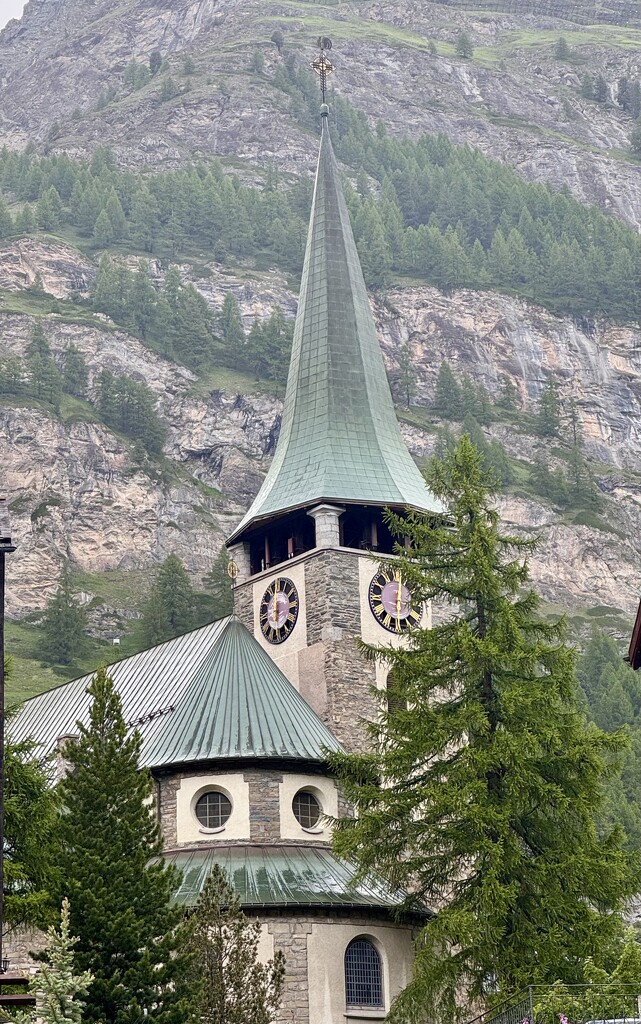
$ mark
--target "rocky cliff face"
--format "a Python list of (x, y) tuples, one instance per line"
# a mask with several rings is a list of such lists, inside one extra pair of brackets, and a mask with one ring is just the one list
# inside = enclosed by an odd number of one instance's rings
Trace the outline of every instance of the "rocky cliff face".
[[(149, 568), (175, 550), (197, 582), (208, 571), (225, 538), (257, 490), (273, 452), (280, 422), (281, 399), (272, 395), (223, 387), (203, 392), (190, 371), (166, 361), (108, 323), (68, 324), (53, 319), (47, 327), (54, 357), (60, 361), (70, 341), (85, 355), (90, 372), (89, 395), (93, 395), (97, 374), (104, 368), (144, 381), (157, 397), (158, 411), (167, 428), (166, 467), (135, 465), (131, 443), (73, 411), (66, 420), (15, 401), (0, 406), (0, 461), (5, 468), (4, 487), (10, 495), (18, 550), (11, 562), (10, 614), (19, 615), (41, 608), (55, 586), (63, 558), (88, 575)], [(637, 605), (641, 572), (641, 437), (641, 331), (616, 327), (587, 334), (573, 323), (509, 298), (470, 291), (447, 297), (426, 287), (394, 290), (374, 308), (387, 365), (393, 378), (401, 345), (409, 341), (419, 377), (416, 410), (421, 411), (432, 397), (438, 367), (444, 357), (460, 372), (468, 372), (496, 395), (500, 379), (507, 376), (515, 383), (523, 413), (533, 412), (547, 374), (557, 373), (565, 397), (575, 397), (608, 510), (598, 526), (576, 524), (558, 509), (515, 490), (500, 502), (505, 521), (528, 533), (541, 535), (542, 545), (532, 560), (532, 575), (546, 602), (575, 612), (602, 607), (603, 613), (629, 617)], [(235, 287), (245, 315), (267, 315), (277, 300), (293, 311), (295, 300), (282, 281), (256, 280), (253, 287)], [(536, 457), (537, 441), (514, 425), (496, 424), (490, 430), (524, 466)], [(23, 354), (33, 325), (30, 316), (6, 313), (2, 319), (2, 346), (12, 354)], [(407, 444), (418, 459), (431, 455), (436, 437), (427, 417), (427, 429), (404, 422)], [(214, 264), (207, 288), (208, 299), (218, 307), (231, 281)], [(36, 269), (56, 262), (51, 248), (41, 243), (30, 250)], [(101, 621), (112, 622), (114, 608), (101, 612)], [(56, 279), (64, 287), (63, 259)], [(126, 618), (128, 607), (119, 607), (116, 614)], [(92, 419), (89, 405), (82, 415)]]
[[(336, 91), (399, 135), (439, 131), (510, 163), (528, 178), (568, 187), (575, 195), (641, 227), (641, 167), (625, 157), (632, 121), (613, 105), (598, 106), (581, 98), (577, 86), (584, 71), (601, 69), (612, 91), (619, 76), (641, 77), (641, 27), (621, 28), (623, 7), (608, 5), (611, 22), (587, 30), (567, 20), (567, 3), (548, 0), (536, 15), (531, 4), (507, 3), (491, 14), (418, 0), (319, 4), (257, 0), (81, 0), (30, 0), (24, 17), (0, 34), (0, 140), (10, 147), (85, 155), (108, 143), (122, 164), (137, 169), (184, 165), (215, 154), (228, 158), (247, 176), (266, 164), (297, 174), (312, 171), (316, 146), (291, 116), (288, 97), (270, 82), (282, 57), (268, 40), (276, 28), (285, 35), (285, 52), (307, 61), (319, 30), (335, 38)], [(282, 400), (249, 380), (223, 373), (207, 382), (156, 355), (108, 321), (85, 312), (83, 316), (51, 315), (47, 328), (56, 361), (72, 341), (88, 360), (90, 399), (103, 367), (145, 382), (153, 392), (168, 436), (162, 465), (136, 463), (129, 442), (101, 425), (89, 402), (64, 405), (60, 416), (13, 399), (0, 402), (0, 457), (19, 547), (11, 562), (10, 615), (20, 616), (43, 607), (66, 557), (84, 574), (86, 597), (100, 596), (99, 575), (127, 571), (139, 579), (172, 550), (180, 555), (196, 582), (209, 570), (221, 544), (256, 492), (275, 446)], [(515, 382), (524, 422), (495, 424), (490, 431), (524, 467), (535, 458), (537, 442), (525, 427), (548, 374), (557, 376), (564, 398), (575, 398), (607, 512), (587, 525), (513, 487), (500, 506), (507, 522), (543, 538), (531, 572), (547, 603), (579, 615), (595, 610), (621, 631), (635, 607), (641, 583), (641, 333), (638, 329), (574, 323), (509, 297), (466, 291), (447, 297), (428, 287), (395, 288), (374, 302), (384, 356), (393, 377), (401, 344), (409, 342), (419, 379), (416, 411), (401, 415), (408, 444), (419, 459), (432, 452), (436, 433), (426, 410), (442, 358), (496, 392), (502, 376)], [(2, 246), (0, 258), (0, 353), (23, 354), (33, 324), (18, 299), (41, 275), (44, 290), (62, 300), (91, 288), (96, 264), (68, 242), (34, 238)], [(293, 317), (297, 298), (281, 274), (229, 270), (213, 264), (207, 277), (182, 267), (215, 308), (233, 288), (249, 326), (254, 316), (267, 317), (277, 301)], [(152, 50), (160, 49), (181, 94), (162, 102), (158, 78), (133, 93), (124, 88), (124, 69), (132, 57), (145, 65)], [(128, 596), (103, 600), (102, 622), (130, 616), (139, 601), (134, 587)], [(477, 45), (474, 63), (456, 60), (451, 43), (464, 27)], [(551, 49), (561, 33), (573, 49), (570, 61), (554, 60)], [(251, 56), (258, 47), (266, 59), (263, 73), (250, 73)], [(184, 74), (186, 54), (194, 65)]]

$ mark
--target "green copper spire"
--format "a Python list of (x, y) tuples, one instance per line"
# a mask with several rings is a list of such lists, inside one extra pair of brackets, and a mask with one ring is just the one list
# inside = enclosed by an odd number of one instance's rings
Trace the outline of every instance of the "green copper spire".
[(327, 124), (328, 108), (323, 104), (323, 129), (281, 431), (273, 463), (251, 508), (231, 538), (232, 542), (251, 526), (267, 518), (323, 501), (413, 508), (428, 512), (443, 512), (442, 505), (433, 497), (407, 450), (398, 425)]

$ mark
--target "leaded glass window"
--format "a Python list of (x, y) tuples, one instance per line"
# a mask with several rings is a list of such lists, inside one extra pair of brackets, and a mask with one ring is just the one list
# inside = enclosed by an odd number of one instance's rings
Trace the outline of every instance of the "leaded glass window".
[(361, 1007), (384, 1008), (383, 996), (382, 969), (381, 957), (375, 946), (365, 938), (359, 938), (352, 941), (347, 948), (345, 955), (345, 975), (346, 1001), (347, 1007)]

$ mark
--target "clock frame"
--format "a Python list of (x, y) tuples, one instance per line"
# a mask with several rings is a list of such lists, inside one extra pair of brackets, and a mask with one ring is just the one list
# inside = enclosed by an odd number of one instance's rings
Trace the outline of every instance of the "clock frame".
[(381, 568), (371, 581), (369, 587), (369, 605), (372, 613), (381, 626), (392, 633), (400, 634), (420, 623), (421, 610), (412, 604), (412, 596), (410, 590), (403, 582), (399, 571), (387, 568)]
[(270, 644), (281, 644), (290, 636), (297, 622), (299, 611), (299, 599), (296, 587), (291, 579), (284, 577), (278, 577), (272, 581), (263, 594), (260, 605), (259, 614), (260, 628), (263, 636)]

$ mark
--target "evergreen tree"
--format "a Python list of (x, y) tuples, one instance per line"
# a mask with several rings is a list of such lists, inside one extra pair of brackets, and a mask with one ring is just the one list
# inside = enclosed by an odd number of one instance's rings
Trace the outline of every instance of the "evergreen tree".
[(91, 702), (88, 726), (78, 722), (79, 742), (68, 744), (65, 754), (71, 769), (61, 784), (63, 846), (60, 861), (62, 895), (70, 900), (70, 928), (78, 936), (75, 955), (78, 970), (95, 975), (86, 998), (85, 1021), (109, 1024), (130, 1024), (149, 1018), (160, 1024), (181, 1024), (186, 1019), (183, 980), (187, 964), (184, 956), (177, 951), (181, 910), (169, 905), (178, 878), (162, 859), (162, 844), (157, 816), (149, 803), (153, 791), (151, 775), (139, 766), (141, 740), (139, 732), (130, 733), (123, 718), (121, 702), (112, 681), (101, 668), (87, 689)]
[(641, 157), (641, 122), (635, 126), (630, 137), (630, 148), (634, 155)]
[(52, 895), (55, 884), (54, 864), (58, 846), (58, 797), (53, 785), (52, 766), (49, 760), (42, 757), (37, 743), (29, 739), (17, 741), (11, 735), (12, 712), (8, 712), (6, 720), (4, 802), (4, 928), (9, 931), (19, 927), (46, 927), (52, 918), (54, 904)]
[(59, 410), (63, 387), (63, 378), (51, 356), (41, 356), (36, 354), (27, 359), (27, 368), (30, 378), (30, 393), (36, 398), (51, 405), (55, 411)]
[(414, 365), (412, 351), (408, 342), (404, 342), (399, 351), (399, 387), (405, 401), (407, 408), (409, 408), (412, 401), (416, 396), (417, 390), (418, 375)]
[(51, 349), (45, 333), (42, 320), (39, 318), (34, 320), (32, 328), (30, 341), (26, 349), (26, 353), (27, 357), (39, 356), (43, 358), (47, 358), (51, 357)]
[(470, 59), (473, 57), (474, 49), (472, 41), (470, 37), (466, 32), (462, 31), (458, 36), (455, 45), (455, 51), (456, 55), (464, 59)]
[(630, 92), (631, 97), (630, 104), (630, 114), (635, 120), (641, 116), (641, 82), (637, 79), (632, 84)]
[(580, 90), (581, 96), (586, 99), (590, 100), (594, 99), (594, 78), (589, 74), (587, 73), (582, 77)]
[(16, 217), (15, 222), (15, 227), (16, 233), (22, 236), (32, 234), (35, 230), (36, 225), (32, 208), (29, 204), (25, 203)]
[(149, 69), (152, 76), (155, 76), (161, 68), (163, 60), (161, 52), (156, 49), (151, 52), (149, 59)]
[(434, 401), (431, 408), (434, 414), (445, 419), (456, 420), (462, 419), (462, 395), (460, 386), (448, 363), (444, 360), (441, 364), (436, 384)]
[(77, 975), (75, 970), (74, 955), (74, 947), (78, 940), (71, 936), (70, 923), (70, 910), (68, 898), (63, 898), (59, 931), (53, 925), (48, 928), (45, 951), (46, 961), (30, 984), (30, 989), (38, 999), (37, 1008), (29, 1019), (47, 1024), (63, 1024), (67, 1022), (74, 1024), (83, 1024), (84, 999), (94, 978), (89, 970)]
[(8, 208), (1, 196), (0, 197), (0, 239), (4, 239), (10, 237), (14, 231), (14, 223)]
[(406, 905), (438, 906), (419, 938), (413, 981), (395, 1002), (389, 1021), (453, 1020), (473, 1002), (497, 991), (506, 995), (530, 984), (576, 981), (586, 956), (602, 962), (621, 926), (619, 913), (638, 884), (638, 865), (623, 850), (621, 829), (596, 833), (604, 783), (614, 772), (613, 761), (625, 745), (621, 735), (608, 736), (584, 721), (576, 695), (573, 648), (566, 645), (564, 623), (542, 621), (535, 592), (525, 590), (529, 572), (524, 557), (534, 544), (501, 532), (492, 489), (471, 440), (464, 434), (454, 452), (428, 471), (428, 484), (449, 511), (449, 521), (440, 526), (419, 515), (389, 516), (391, 529), (411, 540), (409, 551), (399, 546), (397, 567), (416, 600), (434, 599), (451, 607), (452, 615), (431, 629), (414, 630), (409, 648), (365, 649), (391, 666), (402, 703), (388, 709), (381, 698), (378, 721), (369, 726), (373, 753), (332, 756), (331, 761), (357, 817), (341, 820), (335, 832), (336, 852), (356, 862), (363, 876), (375, 871), (411, 892)]
[(609, 98), (609, 91), (607, 83), (605, 79), (602, 75), (598, 75), (595, 80), (594, 85), (594, 92), (593, 97), (596, 102), (603, 104), (607, 102)]
[(125, 215), (119, 198), (114, 188), (112, 189), (104, 209), (109, 220), (112, 240), (116, 242), (122, 241), (126, 237), (127, 231), (127, 224)]
[(151, 646), (187, 632), (195, 626), (195, 594), (181, 560), (174, 554), (170, 554), (161, 565), (144, 610), (141, 626), (145, 645)]
[(507, 411), (515, 411), (517, 407), (517, 401), (518, 393), (515, 386), (509, 377), (504, 377), (501, 382), (499, 394), (497, 401), (497, 405), (501, 408)]
[(566, 61), (571, 58), (571, 51), (567, 40), (563, 37), (559, 37), (554, 48), (554, 55), (556, 59)]
[(233, 292), (230, 290), (225, 293), (221, 314), (221, 329), (224, 346), (229, 357), (237, 359), (239, 354), (244, 352), (245, 342), (245, 336), (239, 303)]
[(569, 481), (570, 493), (574, 504), (580, 504), (587, 507), (599, 508), (601, 504), (601, 496), (593, 478), (583, 452), (583, 435), (577, 407), (573, 398), (570, 402), (569, 413), (570, 452), (569, 463)]
[(625, 76), (623, 76), (618, 80), (617, 87), (617, 104), (627, 113), (631, 112), (632, 98), (629, 79)]
[(558, 389), (558, 385), (553, 377), (548, 377), (545, 383), (540, 397), (537, 418), (536, 428), (538, 435), (546, 437), (557, 437), (560, 429), (560, 405)]
[(113, 241), (114, 237), (112, 225), (109, 217), (104, 207), (98, 215), (94, 226), (93, 235), (93, 240), (96, 245), (102, 247), (109, 246)]
[(257, 958), (261, 924), (249, 920), (242, 911), (239, 899), (221, 867), (215, 863), (186, 927), (186, 947), (191, 956), (191, 970), (189, 980), (195, 994), (196, 1017), (204, 1024), (273, 1024), (280, 1005), (285, 976), (285, 957), (279, 950), (267, 964), (261, 964)]
[(40, 227), (47, 231), (55, 231), (60, 227), (62, 214), (62, 203), (55, 186), (51, 185), (38, 201), (36, 209), (36, 218)]
[(66, 350), (63, 374), (63, 387), (66, 392), (79, 398), (85, 398), (88, 380), (88, 372), (86, 363), (82, 354), (72, 342)]
[(231, 581), (228, 574), (229, 556), (225, 547), (223, 546), (214, 562), (210, 571), (204, 578), (203, 583), (212, 596), (211, 605), (211, 618), (215, 620), (231, 614), (233, 610), (233, 598)]
[(86, 634), (87, 622), (86, 611), (75, 601), (69, 568), (66, 563), (62, 572), (58, 589), (47, 605), (42, 623), (42, 639), (40, 647), (40, 657), (47, 664), (71, 665), (84, 656), (88, 647)]

